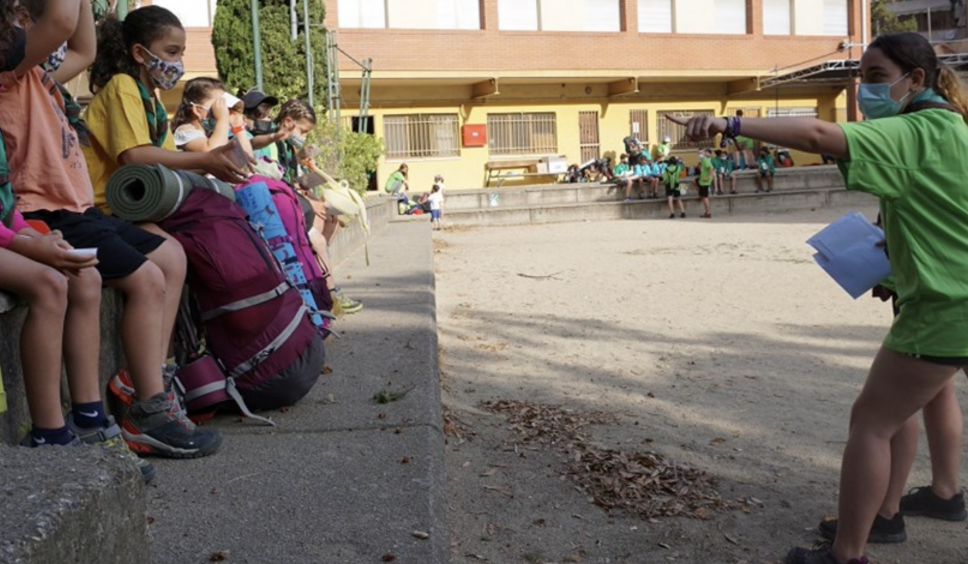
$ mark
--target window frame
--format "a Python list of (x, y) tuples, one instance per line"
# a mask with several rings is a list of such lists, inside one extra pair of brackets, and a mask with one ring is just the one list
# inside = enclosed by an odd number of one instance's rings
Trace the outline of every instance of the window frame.
[[(488, 147), (489, 155), (493, 157), (508, 157), (539, 156), (558, 153), (557, 112), (507, 112), (491, 113), (487, 115)], [(515, 146), (514, 136), (528, 135), (527, 147)], [(534, 137), (543, 135), (551, 137), (552, 143), (543, 145), (539, 142), (535, 142)], [(511, 142), (507, 147), (498, 146), (498, 140)], [(543, 127), (550, 127), (550, 132), (535, 131)], [(521, 121), (515, 122), (514, 117), (518, 117)], [(516, 132), (515, 127), (519, 128)]]
[[(412, 160), (410, 161), (461, 158), (460, 119), (458, 113), (438, 113), (389, 114), (383, 116), (383, 138), (386, 145), (386, 158), (388, 162)], [(449, 135), (441, 136), (442, 126), (447, 126)], [(450, 144), (439, 144), (441, 140), (449, 138)], [(398, 147), (396, 143), (404, 143), (405, 147)], [(390, 128), (401, 128), (401, 131), (394, 131)]]

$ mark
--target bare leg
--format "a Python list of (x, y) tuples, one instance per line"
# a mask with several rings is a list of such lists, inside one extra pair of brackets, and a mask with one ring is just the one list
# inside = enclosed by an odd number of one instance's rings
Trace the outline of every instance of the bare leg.
[(673, 202), (674, 198), (670, 195), (667, 199), (668, 206), (670, 214), (674, 215), (674, 209)]
[(768, 191), (772, 193), (774, 186), (774, 175), (771, 173), (767, 175), (768, 187)]
[(166, 242), (154, 251), (145, 256), (160, 269), (164, 277), (165, 291), (164, 318), (162, 324), (162, 329), (164, 336), (162, 351), (167, 358), (171, 351), (171, 340), (178, 313), (182, 292), (184, 287), (187, 269), (187, 260), (181, 244), (154, 224), (141, 224), (142, 228), (166, 238)]
[(890, 478), (886, 495), (877, 513), (887, 519), (893, 518), (899, 511), (900, 500), (904, 493), (908, 477), (912, 468), (917, 451), (919, 429), (917, 415), (908, 418), (891, 440), (890, 446), (891, 462)]
[(101, 401), (99, 375), (100, 331), (100, 311), (102, 287), (102, 280), (96, 269), (90, 268), (82, 271), (81, 276), (69, 275), (68, 292), (68, 303), (64, 328), (65, 333), (63, 346), (64, 358), (72, 403), (88, 403)]
[(959, 483), (963, 427), (962, 413), (956, 396), (953, 382), (949, 382), (935, 398), (925, 406), (923, 413), (932, 467), (932, 491), (940, 498), (949, 499), (960, 492)]
[(956, 368), (929, 363), (882, 348), (875, 358), (865, 385), (852, 410), (850, 433), (842, 462), (839, 507), (840, 520), (832, 554), (842, 563), (863, 555), (871, 525), (886, 496), (891, 472), (891, 441), (909, 418), (913, 416), (937, 394), (956, 372)]
[(144, 401), (164, 391), (161, 372), (167, 353), (166, 344), (171, 335), (163, 329), (166, 314), (162, 305), (167, 303), (166, 281), (160, 268), (151, 261), (147, 261), (131, 275), (123, 278), (107, 281), (108, 285), (121, 291), (126, 296), (121, 326), (121, 340), (139, 402)]
[(5, 274), (0, 280), (0, 287), (15, 293), (27, 300), (29, 309), (21, 334), (20, 353), (28, 405), (34, 426), (49, 429), (59, 429), (65, 425), (60, 404), (61, 355), (68, 295), (68, 279), (57, 271), (6, 249), (0, 249), (0, 268)]
[(678, 204), (679, 209), (681, 214), (685, 214), (684, 205), (681, 198), (676, 198), (676, 201)]

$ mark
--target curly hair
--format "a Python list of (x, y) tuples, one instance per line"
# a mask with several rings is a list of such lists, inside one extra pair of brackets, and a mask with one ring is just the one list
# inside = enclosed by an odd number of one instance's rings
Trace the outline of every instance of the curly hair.
[(172, 121), (171, 127), (173, 131), (177, 129), (181, 126), (192, 121), (193, 105), (200, 105), (212, 96), (212, 92), (216, 90), (225, 90), (224, 84), (218, 79), (206, 77), (200, 77), (187, 81), (185, 85), (182, 100), (178, 108)]
[(11, 54), (9, 52), (14, 45), (17, 33), (19, 28), (15, 25), (17, 19), (16, 14), (17, 10), (15, 0), (0, 0), (0, 67), (6, 66), (7, 59)]
[(139, 74), (139, 66), (130, 53), (135, 44), (146, 46), (165, 36), (170, 28), (183, 29), (181, 22), (172, 12), (162, 7), (151, 5), (131, 11), (123, 22), (112, 15), (102, 20), (98, 26), (97, 55), (90, 72), (90, 80), (92, 93), (103, 87), (117, 74), (129, 74), (135, 76)]

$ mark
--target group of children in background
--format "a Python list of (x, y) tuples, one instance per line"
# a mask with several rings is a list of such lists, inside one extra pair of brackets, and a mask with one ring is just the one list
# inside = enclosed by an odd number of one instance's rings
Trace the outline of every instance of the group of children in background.
[[(631, 203), (633, 191), (637, 188), (640, 199), (654, 199), (658, 197), (658, 187), (660, 183), (664, 186), (671, 220), (676, 217), (674, 204), (678, 204), (679, 217), (686, 217), (681, 198), (684, 189), (682, 185), (683, 180), (691, 175), (704, 210), (702, 218), (712, 218), (708, 197), (713, 194), (720, 195), (726, 194), (725, 185), (729, 184), (729, 194), (736, 194), (736, 172), (744, 167), (740, 166), (747, 161), (742, 157), (739, 164), (733, 154), (722, 150), (703, 149), (698, 152), (698, 165), (693, 169), (686, 167), (680, 158), (671, 155), (672, 147), (671, 139), (666, 137), (657, 145), (654, 157), (647, 151), (643, 151), (638, 140), (631, 136), (624, 139), (626, 153), (620, 154), (620, 160), (613, 170), (614, 181), (624, 190), (624, 202)], [(756, 160), (757, 179), (758, 187), (756, 192), (772, 192), (776, 161), (767, 146), (762, 146)], [(745, 145), (741, 150), (746, 151)]]
[(398, 214), (403, 215), (420, 215), (424, 213), (430, 213), (433, 230), (442, 230), (441, 220), (445, 189), (444, 177), (440, 174), (436, 174), (430, 192), (424, 193), (412, 200), (409, 195), (409, 166), (403, 162), (389, 177), (384, 188), (385, 192), (395, 198), (398, 204)]
[[(104, 195), (109, 178), (122, 166), (135, 163), (203, 172), (230, 184), (242, 184), (255, 167), (272, 167), (291, 183), (300, 175), (306, 135), (316, 127), (314, 109), (298, 99), (285, 102), (274, 119), (269, 118), (278, 100), (254, 91), (240, 99), (230, 95), (219, 81), (203, 77), (187, 83), (184, 98), (171, 123), (157, 91), (174, 89), (184, 74), (185, 29), (175, 15), (160, 6), (149, 6), (131, 11), (123, 22), (109, 17), (96, 28), (90, 0), (19, 0), (0, 3), (0, 134), (0, 223), (0, 288), (22, 296), (30, 306), (21, 337), (21, 357), (32, 426), (22, 444), (32, 446), (96, 443), (118, 452), (138, 466), (146, 482), (155, 476), (151, 464), (132, 453), (181, 458), (206, 456), (218, 451), (223, 438), (217, 431), (198, 428), (188, 417), (175, 391), (177, 367), (171, 354), (172, 335), (187, 271), (186, 255), (180, 244), (154, 224), (133, 224), (113, 216)], [(98, 384), (101, 285), (119, 289), (125, 300), (119, 332), (128, 366), (111, 379), (108, 390), (123, 407), (120, 425), (109, 415)], [(327, 244), (340, 224), (325, 214), (325, 203), (303, 203), (308, 225), (316, 224), (321, 245), (313, 245), (328, 267)], [(89, 69), (93, 99), (84, 115), (61, 85)], [(60, 393), (61, 364), (66, 365), (71, 409), (64, 417)], [(334, 300), (341, 300), (345, 314), (360, 310), (363, 305), (342, 295), (327, 276)], [(239, 147), (246, 155), (240, 163)]]

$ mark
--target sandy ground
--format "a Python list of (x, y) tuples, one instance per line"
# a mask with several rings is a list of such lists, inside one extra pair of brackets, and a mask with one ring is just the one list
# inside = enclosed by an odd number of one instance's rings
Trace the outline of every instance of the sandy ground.
[[(891, 318), (889, 306), (866, 297), (853, 301), (813, 263), (805, 239), (847, 210), (820, 210), (787, 214), (725, 218), (603, 222), (486, 229), (453, 229), (435, 234), (438, 312), (444, 404), (457, 435), (448, 436), (447, 473), (453, 562), (728, 563), (778, 562), (792, 545), (810, 546), (818, 538), (812, 531), (819, 519), (835, 512), (839, 467), (850, 407)], [(676, 461), (696, 466), (714, 477), (724, 500), (757, 498), (763, 507), (719, 512), (707, 520), (668, 516), (651, 520), (601, 510), (562, 475), (564, 463), (553, 447), (522, 446), (504, 416), (480, 409), (485, 400), (520, 400), (560, 405), (576, 413), (607, 412), (617, 416), (617, 423), (587, 429), (588, 440), (599, 446), (633, 451), (654, 450)], [(868, 553), (876, 563), (968, 563), (968, 524), (908, 518), (909, 541), (901, 545), (872, 545)], [(923, 447), (909, 486), (929, 483), (929, 462)]]

